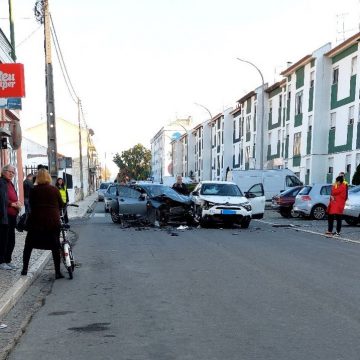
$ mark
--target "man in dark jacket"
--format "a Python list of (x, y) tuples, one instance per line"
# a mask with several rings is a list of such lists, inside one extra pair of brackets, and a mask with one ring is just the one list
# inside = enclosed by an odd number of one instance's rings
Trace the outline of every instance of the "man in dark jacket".
[(30, 191), (33, 189), (34, 185), (34, 181), (33, 183), (34, 177), (35, 176), (31, 173), (27, 175), (26, 178), (23, 183), (24, 198), (25, 212), (28, 214), (30, 211), (29, 203), (29, 199)]
[(172, 187), (175, 191), (183, 195), (189, 195), (189, 191), (185, 184), (182, 181), (182, 176), (177, 176), (177, 180)]

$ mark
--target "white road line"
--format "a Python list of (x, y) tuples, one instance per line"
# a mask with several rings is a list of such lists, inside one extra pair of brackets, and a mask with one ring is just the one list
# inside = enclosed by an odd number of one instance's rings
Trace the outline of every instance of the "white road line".
[(104, 218), (105, 217), (105, 213), (95, 213), (94, 212), (93, 217), (100, 217)]
[[(342, 237), (337, 237), (325, 235), (326, 234), (310, 230), (303, 229), (299, 227), (291, 226), (287, 227), (285, 226), (281, 226), (278, 228), (287, 228), (287, 229), (299, 231), (312, 234), (319, 235), (323, 236), (329, 239), (338, 240), (345, 242), (360, 244), (360, 241), (350, 239)], [(265, 224), (272, 225), (277, 225), (276, 223), (268, 222), (270, 221), (261, 220), (257, 219), (259, 220), (253, 219), (256, 221), (261, 222)]]

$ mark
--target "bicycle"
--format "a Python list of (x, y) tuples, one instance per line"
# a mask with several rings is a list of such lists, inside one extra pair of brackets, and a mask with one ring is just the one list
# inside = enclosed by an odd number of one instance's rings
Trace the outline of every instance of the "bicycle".
[[(75, 267), (75, 262), (72, 250), (72, 244), (67, 235), (69, 228), (70, 230), (70, 225), (65, 222), (65, 218), (67, 211), (67, 207), (65, 207), (61, 210), (61, 214), (60, 218), (61, 222), (60, 231), (60, 255), (63, 263), (69, 275), (69, 279), (73, 279), (73, 274)], [(74, 204), (68, 204), (68, 206), (78, 207), (80, 205)]]

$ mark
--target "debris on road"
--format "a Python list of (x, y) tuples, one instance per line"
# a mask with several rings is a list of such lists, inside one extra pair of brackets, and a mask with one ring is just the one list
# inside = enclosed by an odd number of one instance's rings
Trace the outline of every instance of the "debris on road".
[(189, 226), (185, 225), (179, 225), (181, 226), (177, 227), (177, 230), (185, 230), (189, 229)]
[(7, 328), (7, 325), (2, 323), (1, 325), (0, 323), (0, 329), (4, 329)]

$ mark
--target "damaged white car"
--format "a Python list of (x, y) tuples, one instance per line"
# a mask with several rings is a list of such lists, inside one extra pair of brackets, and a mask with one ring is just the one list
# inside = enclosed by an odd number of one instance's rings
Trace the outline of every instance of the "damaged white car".
[(243, 228), (248, 228), (252, 218), (263, 218), (265, 207), (265, 199), (263, 185), (259, 184), (253, 185), (244, 195), (236, 184), (228, 181), (203, 181), (199, 183), (191, 194), (194, 205), (193, 213), (195, 220), (199, 222), (201, 226), (205, 226), (212, 222), (221, 222), (227, 225), (239, 224)]

